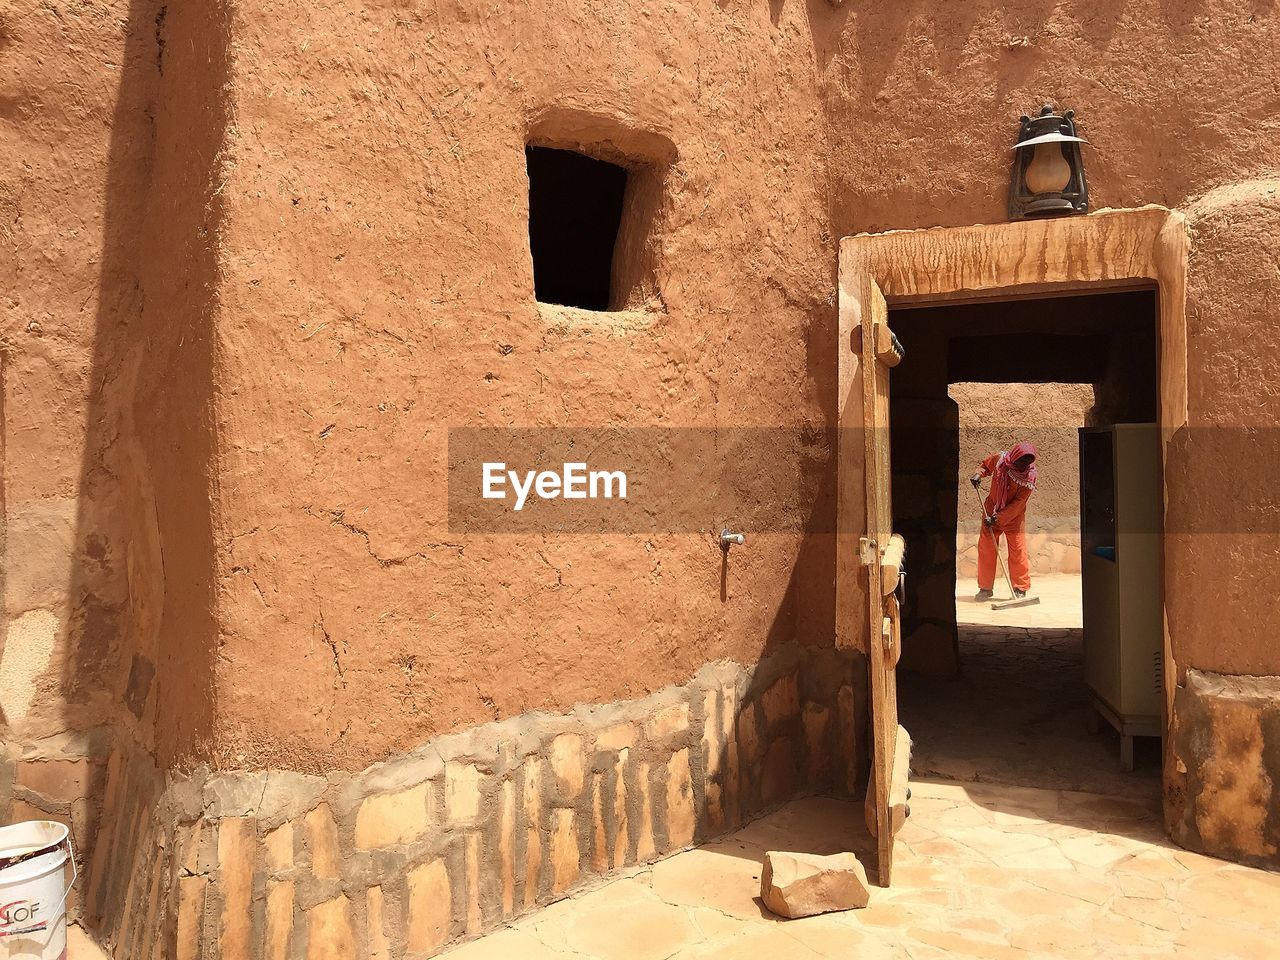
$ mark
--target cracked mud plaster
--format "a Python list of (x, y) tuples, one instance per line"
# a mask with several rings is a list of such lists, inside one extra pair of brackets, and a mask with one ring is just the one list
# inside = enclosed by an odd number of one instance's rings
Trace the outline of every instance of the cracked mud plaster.
[[(412, 560), (428, 558), (430, 554), (423, 551), (416, 551), (401, 556), (385, 557), (375, 551), (368, 531), (346, 520), (344, 509), (327, 510), (331, 522), (363, 540), (371, 557), (383, 568), (402, 566)], [(456, 551), (457, 555), (462, 556), (465, 545), (460, 542), (444, 541), (425, 545), (431, 550), (446, 549)], [(307, 513), (311, 514), (310, 508)]]

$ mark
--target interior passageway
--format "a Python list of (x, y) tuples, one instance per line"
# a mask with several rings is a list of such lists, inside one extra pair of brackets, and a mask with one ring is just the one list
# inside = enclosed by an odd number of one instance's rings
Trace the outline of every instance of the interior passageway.
[(1151, 738), (1137, 740), (1137, 769), (1129, 774), (1119, 764), (1119, 736), (1108, 725), (1095, 726), (1083, 671), (1079, 576), (1058, 575), (1035, 580), (1041, 605), (1003, 612), (973, 601), (971, 584), (962, 581), (957, 588), (961, 674), (945, 677), (905, 672), (899, 675), (899, 719), (913, 735), (912, 777), (941, 777), (964, 782), (998, 783), (1156, 800), (1160, 789), (1159, 739)]

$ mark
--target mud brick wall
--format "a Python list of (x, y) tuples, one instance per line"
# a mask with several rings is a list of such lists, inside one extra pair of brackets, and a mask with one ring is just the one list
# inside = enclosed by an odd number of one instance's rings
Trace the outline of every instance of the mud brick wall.
[(619, 868), (651, 861), (727, 831), (794, 796), (817, 792), (857, 796), (865, 757), (865, 663), (860, 655), (790, 646), (748, 669), (724, 661), (707, 665), (690, 682), (635, 701), (577, 709), (567, 714), (532, 713), (433, 740), (412, 753), (352, 774), (308, 775), (282, 771), (211, 774), (207, 771), (172, 780), (160, 798), (148, 764), (113, 755), (107, 773), (104, 823), (88, 882), (89, 910), (119, 960), (278, 958), (402, 957), (432, 955), (454, 940), (479, 934), (528, 909), (551, 902)]
[[(0, 806), (5, 812), (5, 824), (31, 820), (53, 820), (69, 826), (78, 869), (83, 873), (87, 870), (89, 854), (95, 849), (101, 818), (101, 804), (92, 799), (101, 794), (111, 747), (105, 731), (97, 730), (86, 734), (66, 735), (26, 744), (6, 743), (4, 751), (4, 760), (0, 767)], [(81, 914), (83, 885), (77, 884), (68, 896), (67, 908), (69, 916), (76, 917)]]
[(140, 750), (116, 750), (108, 760), (101, 804), (100, 827), (88, 867), (81, 880), (85, 923), (107, 943), (115, 944), (115, 956), (139, 960), (174, 956), (174, 931), (170, 920), (176, 901), (174, 842), (176, 832), (162, 777), (149, 756)]
[[(86, 733), (63, 736), (29, 745), (19, 751), (11, 746), (0, 774), (8, 823), (47, 818), (69, 825), (78, 874), (67, 897), (67, 916), (97, 931), (104, 939), (117, 945), (118, 957), (172, 956), (173, 932), (167, 921), (175, 904), (171, 837), (175, 820), (165, 799), (165, 780), (147, 753), (138, 747), (116, 745), (109, 731), (100, 728)], [(167, 944), (168, 953), (156, 952)]]

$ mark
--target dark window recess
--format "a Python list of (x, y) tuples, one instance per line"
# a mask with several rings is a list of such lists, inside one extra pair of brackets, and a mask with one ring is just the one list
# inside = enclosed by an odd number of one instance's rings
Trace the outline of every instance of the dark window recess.
[(525, 149), (529, 182), (529, 226), (536, 300), (542, 302), (594, 310), (610, 309), (613, 253), (621, 219), (628, 172), (623, 167), (568, 150), (529, 146)]

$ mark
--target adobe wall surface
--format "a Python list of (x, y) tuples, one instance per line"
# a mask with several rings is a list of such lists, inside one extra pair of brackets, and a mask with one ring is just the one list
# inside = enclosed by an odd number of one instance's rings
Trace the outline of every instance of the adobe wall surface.
[[(1277, 33), (1276, 18), (1219, 2), (1190, 13), (1149, 2), (1083, 21), (1071, 9), (984, 2), (932, 9), (783, 4), (589, 8), (567, 3), (506, 11), (500, 21), (462, 3), (411, 13), (378, 9), (354, 19), (343, 5), (244, 4), (238, 9), (231, 174), (221, 195), (228, 211), (221, 432), (237, 439), (223, 452), (217, 511), (228, 545), (218, 556), (224, 629), (219, 672), (218, 762), (283, 763), (306, 768), (359, 764), (437, 733), (527, 709), (628, 696), (680, 678), (715, 656), (748, 661), (774, 636), (822, 641), (829, 631), (828, 542), (780, 536), (743, 551), (727, 605), (718, 600), (716, 553), (707, 535), (539, 543), (450, 535), (440, 486), (448, 425), (575, 423), (829, 423), (834, 237), (873, 229), (1003, 220), (1013, 119), (1047, 98), (1076, 106), (1097, 147), (1087, 153), (1094, 206), (1180, 201), (1219, 182), (1266, 168), (1276, 151), (1265, 117), (1239, 128), (1224, 105), (1266, 100), (1268, 70), (1249, 53)], [(662, 311), (610, 321), (535, 306), (527, 245), (522, 147), (531, 130), (564, 107), (668, 138), (674, 147), (657, 265)], [(1181, 69), (1188, 58), (1214, 71), (1212, 84)], [(479, 674), (502, 678), (480, 692), (463, 660)], [(315, 53), (342, 34), (341, 53)], [(284, 687), (268, 717), (258, 705)], [(418, 681), (431, 663), (429, 703)]]
[[(445, 495), (449, 428), (464, 426), (707, 426), (780, 426), (825, 431), (833, 408), (834, 242), (827, 215), (826, 136), (811, 42), (794, 7), (776, 25), (763, 9), (559, 2), (488, 11), (467, 3), (419, 9), (304, 3), (241, 4), (238, 9), (231, 169), (224, 190), (227, 277), (220, 291), (219, 482), (217, 726), (212, 762), (223, 767), (276, 765), (313, 772), (361, 766), (439, 734), (526, 712), (643, 696), (722, 658), (749, 665), (780, 642), (832, 644), (831, 538), (747, 527), (748, 546), (734, 551), (722, 589), (722, 555), (712, 534), (740, 517), (708, 515), (695, 528), (636, 536), (607, 531), (576, 537), (482, 535), (450, 529)], [(658, 230), (657, 302), (624, 317), (538, 306), (533, 296), (524, 147), (533, 130), (557, 143), (606, 140), (625, 153), (640, 130), (674, 145)], [(830, 455), (820, 448), (792, 487), (814, 529), (830, 528)], [(737, 480), (749, 490), (760, 466), (741, 462)]]
[(116, 160), (146, 165), (145, 90), (114, 85), (96, 64), (126, 61), (138, 26), (129, 27), (123, 8), (85, 6), (63, 19), (40, 3), (19, 1), (3, 12), (4, 70), (0, 95), (5, 105), (0, 151), (0, 318), (3, 327), (3, 412), (4, 606), (0, 693), (6, 739), (28, 741), (55, 737), (118, 716), (110, 701), (123, 698), (133, 638), (122, 613), (128, 592), (122, 537), (124, 493), (114, 481), (113, 468), (123, 460), (109, 449), (110, 422), (116, 415), (107, 402), (103, 358), (114, 353), (117, 327), (138, 314), (132, 271), (119, 246), (137, 242), (145, 194), (143, 177), (119, 178)]
[[(70, 825), (81, 871), (87, 871), (111, 814), (102, 805), (108, 758), (118, 749), (174, 755), (187, 702), (166, 684), (180, 653), (180, 536), (168, 544), (175, 578), (165, 583), (158, 525), (173, 518), (155, 498), (152, 455), (174, 449), (174, 398), (165, 396), (165, 412), (144, 411), (141, 420), (156, 428), (141, 430), (132, 405), (140, 384), (149, 382), (146, 279), (155, 249), (148, 230), (151, 175), (158, 166), (153, 136), (159, 68), (155, 38), (157, 5), (117, 2), (17, 2), (0, 12), (0, 290), (0, 336), (3, 544), (3, 616), (0, 620), (0, 809), (8, 821), (54, 818)], [(166, 611), (171, 625), (167, 664), (159, 651), (159, 624)], [(177, 458), (164, 452), (171, 485), (184, 483)], [(84, 909), (82, 886), (68, 900), (73, 917)], [(180, 377), (184, 362), (166, 362), (166, 377)]]
[(1192, 235), (1188, 296), (1190, 422), (1188, 428), (1170, 441), (1166, 474), (1179, 480), (1170, 486), (1166, 520), (1166, 586), (1168, 615), (1178, 659), (1178, 678), (1189, 667), (1226, 674), (1280, 675), (1280, 650), (1273, 641), (1276, 622), (1275, 596), (1280, 596), (1280, 535), (1275, 502), (1276, 423), (1280, 422), (1280, 392), (1275, 371), (1280, 355), (1280, 275), (1275, 252), (1280, 245), (1280, 178), (1216, 188), (1188, 207)]
[[(818, 652), (832, 645), (832, 459), (818, 441), (793, 485), (809, 528), (753, 537), (725, 572), (711, 535), (730, 515), (684, 533), (563, 538), (457, 535), (447, 526), (444, 466), (450, 425), (788, 425), (819, 436), (834, 424), (835, 238), (868, 230), (1002, 221), (1015, 116), (1047, 100), (1075, 107), (1093, 147), (1086, 152), (1093, 206), (1187, 206), (1193, 233), (1189, 320), (1192, 424), (1275, 425), (1276, 295), (1277, 64), (1256, 52), (1280, 47), (1280, 13), (1237, 0), (1088, 7), (988, 1), (941, 5), (786, 3), (435, 5), (115, 0), (19, 0), (4, 11), (0, 163), (4, 456), (3, 798), (12, 817), (38, 810), (72, 821), (90, 870), (88, 917), (131, 957), (146, 943), (208, 942), (210, 955), (239, 956), (260, 929), (222, 925), (225, 902), (269, 912), (267, 879), (296, 883), (288, 911), (314, 939), (364, 921), (381, 873), (318, 878), (307, 839), (291, 873), (267, 864), (266, 825), (230, 816), (193, 848), (175, 830), (214, 800), (184, 799), (174, 769), (206, 761), (236, 784), (265, 768), (344, 780), (374, 761), (401, 759), (444, 735), (545, 711), (559, 717), (584, 704), (642, 701), (671, 684), (693, 691), (704, 664), (725, 661), (744, 671), (797, 645), (810, 651), (800, 688), (834, 674)], [(561, 141), (664, 138), (674, 149), (659, 226), (655, 297), (647, 309), (610, 319), (538, 307), (533, 298), (522, 149), (534, 127)], [(1166, 578), (1176, 674), (1280, 675), (1274, 642), (1278, 539), (1238, 525), (1192, 537), (1196, 522), (1267, 520), (1274, 472), (1260, 431), (1230, 501), (1221, 498), (1226, 450), (1177, 439)], [(392, 845), (387, 884), (447, 849), (451, 934), (467, 929), (467, 850), (490, 826)], [(1214, 809), (1213, 765), (1235, 755), (1227, 740), (1188, 740), (1168, 757), (1201, 809)], [(1260, 842), (1175, 816), (1174, 837), (1219, 852), (1275, 857)], [(538, 813), (540, 841), (555, 837), (548, 810), (573, 809), (580, 865), (595, 854), (584, 794)], [(1264, 791), (1244, 791), (1242, 822), (1261, 823), (1276, 807)], [(354, 843), (356, 811), (333, 800), (340, 841)], [(1175, 707), (1175, 734), (1202, 729), (1192, 706)], [(388, 795), (428, 782), (398, 765)], [(805, 758), (795, 725), (777, 754)], [(689, 790), (707, 789), (691, 758)], [(651, 766), (669, 772), (675, 747)], [(866, 700), (851, 682), (854, 716)]]
[[(964, 480), (988, 454), (1009, 448), (1020, 439), (1029, 439), (1037, 445), (1039, 467), (1037, 488), (1027, 509), (1027, 546), (1033, 574), (1080, 573), (1079, 464), (1077, 428), (1085, 424), (1094, 402), (1094, 390), (1091, 384), (1001, 384), (959, 383), (949, 386), (949, 395), (958, 405), (960, 428), (960, 458), (961, 472), (957, 500), (957, 578), (976, 578), (980, 514), (970, 485)], [(990, 480), (984, 482), (984, 491), (989, 489)]]
[[(216, 283), (212, 176), (221, 127), (210, 111), (221, 85), (217, 6), (73, 1), (34, 4), (19, 0), (0, 13), (4, 68), (0, 87), (0, 288), (0, 351), (3, 357), (3, 618), (0, 622), (0, 806), (6, 822), (49, 818), (69, 824), (81, 878), (68, 898), (69, 914), (89, 924), (137, 922), (159, 936), (165, 914), (133, 915), (133, 907), (160, 878), (149, 867), (163, 858), (164, 830), (152, 829), (168, 763), (195, 750), (209, 730), (212, 623), (208, 491), (211, 463), (211, 365), (207, 311)], [(110, 897), (90, 895), (103, 871), (116, 882)], [(181, 53), (166, 58), (160, 37)]]
[(1048, 102), (1075, 108), (1084, 138), (1091, 209), (1137, 207), (1151, 202), (1174, 208), (1217, 186), (1274, 174), (1277, 163), (1277, 63), (1262, 61), (1255, 52), (1280, 43), (1280, 16), (1245, 0), (1137, 0), (1115, 5), (1046, 3), (1041, 0), (977, 0), (967, 3), (899, 4), (874, 8), (847, 3), (832, 11), (814, 2), (803, 12), (814, 39), (831, 129), (831, 177), (835, 225), (839, 236), (906, 228), (1006, 221), (1009, 153), (1018, 116)]
[(1280, 596), (1280, 540), (1275, 503), (1276, 424), (1280, 413), (1274, 370), (1280, 354), (1280, 277), (1275, 253), (1280, 235), (1280, 179), (1241, 183), (1211, 191), (1188, 207), (1192, 241), (1188, 303), (1189, 338), (1194, 349), (1189, 370), (1191, 424), (1169, 443), (1166, 474), (1182, 481), (1169, 486), (1165, 546), (1166, 613), (1178, 684), (1170, 720), (1172, 742), (1166, 752), (1166, 824), (1177, 842), (1224, 856), (1273, 865), (1280, 861), (1280, 796), (1275, 792), (1280, 694), (1280, 649), (1275, 645), (1276, 596)]

